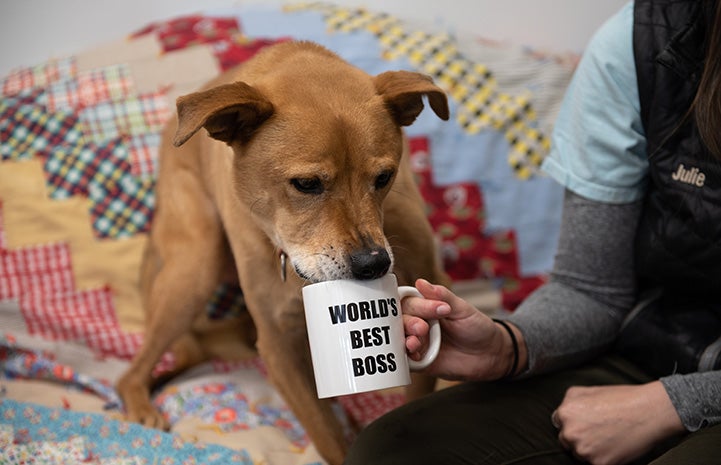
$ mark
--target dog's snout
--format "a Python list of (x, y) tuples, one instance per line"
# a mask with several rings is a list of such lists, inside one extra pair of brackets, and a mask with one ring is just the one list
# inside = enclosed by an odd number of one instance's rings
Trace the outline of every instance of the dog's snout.
[(388, 272), (391, 264), (391, 259), (385, 248), (368, 248), (359, 250), (351, 254), (351, 270), (354, 278), (361, 280), (370, 280), (382, 277)]

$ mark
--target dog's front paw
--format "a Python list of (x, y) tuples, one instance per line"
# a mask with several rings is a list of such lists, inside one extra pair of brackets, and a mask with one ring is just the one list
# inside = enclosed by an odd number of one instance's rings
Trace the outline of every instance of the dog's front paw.
[(126, 414), (125, 415), (125, 420), (138, 423), (144, 426), (164, 430), (169, 430), (170, 424), (165, 418), (153, 405), (150, 400), (149, 387), (143, 383), (135, 376), (131, 373), (126, 373), (117, 383), (117, 390), (123, 402)]
[(133, 422), (138, 423), (146, 427), (158, 429), (166, 431), (170, 429), (170, 424), (162, 414), (151, 405), (147, 406), (142, 408), (137, 408), (131, 411), (129, 410), (126, 416), (127, 420)]

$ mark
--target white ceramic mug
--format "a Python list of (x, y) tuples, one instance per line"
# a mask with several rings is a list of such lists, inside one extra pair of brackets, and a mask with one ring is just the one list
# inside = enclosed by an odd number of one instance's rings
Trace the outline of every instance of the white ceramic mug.
[(434, 362), (440, 347), (440, 328), (437, 320), (431, 320), (430, 343), (429, 348), (421, 360), (415, 361), (408, 358), (406, 354), (404, 330), (400, 303), (403, 298), (411, 296), (423, 297), (414, 287), (406, 286), (398, 287), (395, 275), (388, 274), (381, 278), (369, 281), (339, 280), (321, 282), (305, 286), (302, 291), (309, 339), (318, 397), (324, 398), (389, 388), (410, 384), (410, 370), (419, 370)]

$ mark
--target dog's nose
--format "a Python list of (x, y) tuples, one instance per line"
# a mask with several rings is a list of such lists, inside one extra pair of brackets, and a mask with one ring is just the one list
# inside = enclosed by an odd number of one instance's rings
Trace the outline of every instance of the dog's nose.
[(391, 264), (391, 260), (387, 251), (383, 248), (370, 248), (357, 250), (350, 255), (351, 263), (351, 270), (355, 279), (362, 280), (370, 280), (382, 277), (388, 272)]

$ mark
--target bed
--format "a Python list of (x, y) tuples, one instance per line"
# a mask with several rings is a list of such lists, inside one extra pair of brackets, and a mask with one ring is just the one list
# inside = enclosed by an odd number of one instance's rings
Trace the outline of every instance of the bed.
[[(425, 111), (408, 131), (412, 162), (447, 269), (458, 292), (486, 312), (510, 312), (547, 277), (558, 236), (562, 189), (538, 170), (548, 151), (553, 122), (576, 62), (576, 56), (553, 54), (409, 23), (382, 12), (341, 7), (328, 2), (277, 6), (242, 6), (170, 18), (149, 25), (111, 43), (94, 44), (76, 55), (54, 59), (0, 76), (0, 439), (0, 463), (194, 464), (324, 464), (296, 418), (268, 381), (260, 358), (239, 361), (213, 360), (172, 380), (154, 394), (154, 401), (173, 424), (169, 433), (122, 421), (122, 405), (113, 386), (143, 339), (143, 319), (138, 288), (140, 256), (152, 221), (159, 132), (173, 112), (175, 97), (194, 90), (222, 70), (240, 63), (270, 44), (297, 38), (319, 42), (372, 75), (397, 68), (429, 73), (449, 95), (451, 121), (441, 122)], [(335, 399), (336, 413), (352, 436), (350, 424), (365, 424), (404, 401), (401, 390), (388, 390)], [(241, 310), (239, 290), (226, 286), (218, 288), (206, 311), (215, 318), (226, 318)], [(164, 356), (157, 371), (172, 367), (172, 356)]]

